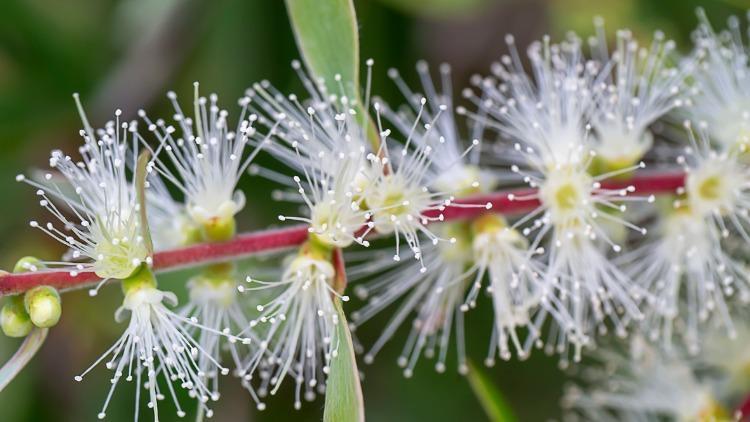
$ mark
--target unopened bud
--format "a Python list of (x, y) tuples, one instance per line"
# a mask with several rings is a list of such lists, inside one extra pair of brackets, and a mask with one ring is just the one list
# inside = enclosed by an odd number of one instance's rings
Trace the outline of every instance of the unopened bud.
[(45, 266), (43, 262), (37, 258), (32, 256), (28, 256), (22, 258), (18, 260), (14, 267), (13, 273), (33, 272), (45, 268)]
[(0, 326), (4, 334), (9, 337), (24, 337), (29, 334), (33, 327), (30, 317), (24, 308), (23, 299), (21, 296), (15, 296), (10, 298), (2, 308), (0, 312)]
[(59, 293), (53, 287), (47, 286), (38, 286), (26, 292), (24, 299), (24, 307), (34, 325), (41, 328), (49, 328), (55, 326), (58, 322), (61, 316), (61, 301)]

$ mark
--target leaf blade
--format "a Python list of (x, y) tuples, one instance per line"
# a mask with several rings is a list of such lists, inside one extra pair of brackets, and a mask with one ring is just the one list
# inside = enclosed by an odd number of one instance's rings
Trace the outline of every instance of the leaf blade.
[[(359, 77), (360, 54), (359, 49), (359, 35), (355, 10), (352, 0), (286, 0), (288, 13), (298, 48), (308, 70), (315, 78), (323, 78), (327, 91), (338, 94), (343, 88), (343, 93), (352, 100), (353, 107), (360, 118), (360, 124), (367, 129), (365, 135), (370, 143), (373, 151), (380, 151), (381, 140), (375, 125), (367, 111), (368, 105), (362, 101), (360, 90)], [(340, 82), (335, 81), (338, 74), (341, 78)]]
[(150, 155), (149, 151), (145, 150), (138, 157), (135, 173), (135, 179), (136, 197), (139, 208), (139, 220), (141, 228), (141, 234), (144, 239), (144, 243), (150, 256), (154, 254), (153, 244), (148, 223), (147, 213), (146, 184), (147, 170), (150, 160)]
[[(336, 338), (339, 343), (337, 358), (332, 359), (329, 378), (327, 384), (324, 414), (324, 422), (355, 421), (364, 422), (364, 404), (358, 370), (351, 336), (340, 298), (336, 296), (333, 299), (339, 322), (336, 328)], [(346, 269), (341, 248), (336, 248), (332, 254), (332, 263), (336, 272), (332, 288), (342, 295), (347, 285)]]
[(340, 320), (337, 326), (337, 336), (339, 342), (338, 355), (331, 362), (330, 374), (327, 382), (323, 422), (364, 421), (364, 404), (358, 369), (351, 336), (341, 302), (337, 297), (333, 302)]
[(489, 379), (486, 375), (481, 372), (471, 360), (468, 361), (469, 369), (467, 376), (470, 385), (476, 397), (490, 420), (494, 422), (516, 422), (517, 420), (510, 407), (500, 391)]
[(286, 0), (288, 12), (299, 50), (308, 69), (313, 75), (324, 79), (329, 92), (338, 92), (338, 87), (334, 85), (336, 75), (340, 75), (346, 94), (352, 98), (358, 97), (359, 75), (359, 42), (355, 10), (351, 0)]
[(24, 340), (20, 347), (14, 354), (0, 369), (0, 392), (7, 386), (29, 362), (41, 347), (46, 339), (49, 329), (36, 327), (32, 331)]

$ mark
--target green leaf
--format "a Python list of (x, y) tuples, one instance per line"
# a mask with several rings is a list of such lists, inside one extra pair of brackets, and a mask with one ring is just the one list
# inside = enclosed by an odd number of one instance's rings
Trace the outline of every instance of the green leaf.
[(356, 15), (352, 0), (286, 0), (288, 12), (300, 53), (310, 74), (324, 80), (328, 91), (334, 93), (344, 92), (352, 101), (358, 115), (362, 116), (360, 124), (367, 127), (367, 136), (374, 151), (379, 151), (380, 139), (375, 126), (367, 113), (367, 105), (361, 100), (359, 78), (359, 36)]
[(340, 300), (336, 298), (334, 302), (339, 318), (337, 327), (336, 338), (339, 343), (337, 356), (331, 359), (331, 366), (326, 386), (326, 391), (324, 417), (324, 422), (350, 422), (364, 421), (364, 405), (358, 369), (356, 361), (351, 337)]
[(0, 392), (4, 389), (28, 363), (37, 352), (44, 342), (47, 336), (48, 328), (34, 328), (31, 332), (25, 339), (14, 355), (0, 369)]
[(473, 362), (468, 360), (469, 370), (467, 377), (471, 387), (475, 395), (491, 421), (496, 422), (514, 422), (517, 420), (512, 411), (509, 405), (498, 388), (479, 370)]
[(147, 214), (146, 193), (145, 195), (146, 184), (147, 168), (149, 163), (150, 157), (149, 151), (143, 151), (138, 158), (137, 165), (135, 172), (135, 184), (137, 200), (139, 207), (139, 214), (141, 230), (145, 245), (150, 255), (153, 254), (153, 245), (148, 224)]
[(340, 92), (336, 78), (339, 74), (347, 96), (358, 99), (359, 75), (359, 42), (355, 11), (352, 0), (286, 0), (287, 8), (298, 46), (303, 59), (309, 71), (316, 77), (324, 79), (329, 92)]
[(467, 16), (478, 12), (482, 7), (486, 7), (492, 4), (489, 0), (381, 0), (381, 2), (405, 12), (416, 16), (436, 18), (451, 18), (455, 19), (458, 16)]

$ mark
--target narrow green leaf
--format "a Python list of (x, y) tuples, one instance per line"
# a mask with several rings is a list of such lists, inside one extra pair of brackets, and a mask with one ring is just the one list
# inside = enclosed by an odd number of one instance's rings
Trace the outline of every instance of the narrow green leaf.
[(474, 363), (468, 360), (469, 370), (467, 377), (470, 385), (475, 395), (491, 421), (496, 422), (514, 422), (517, 420), (507, 402), (500, 391)]
[(139, 214), (141, 230), (145, 245), (150, 255), (153, 255), (153, 245), (148, 224), (146, 200), (146, 192), (145, 194), (146, 185), (147, 167), (150, 160), (150, 155), (149, 151), (143, 151), (138, 158), (135, 174), (135, 184), (137, 200), (139, 207)]
[(335, 75), (340, 75), (341, 81), (348, 96), (352, 98), (358, 98), (359, 76), (359, 42), (355, 11), (352, 0), (286, 0), (287, 8), (298, 46), (303, 59), (309, 71), (316, 77), (324, 79), (329, 92), (340, 92)]
[(367, 113), (368, 104), (363, 104), (360, 91), (359, 70), (359, 36), (356, 15), (352, 0), (286, 0), (289, 17), (300, 53), (310, 74), (324, 80), (328, 91), (334, 93), (342, 92), (350, 98), (358, 115), (362, 116), (360, 124), (367, 127), (367, 136), (374, 151), (379, 151), (380, 139), (374, 124)]
[(437, 18), (455, 18), (458, 16), (468, 16), (481, 10), (481, 8), (493, 4), (487, 0), (412, 0), (408, 1), (400, 0), (379, 0), (383, 3), (415, 16)]
[(339, 318), (337, 329), (338, 352), (336, 357), (331, 359), (331, 366), (326, 386), (326, 391), (324, 417), (324, 422), (364, 422), (364, 405), (358, 369), (351, 337), (344, 312), (339, 299), (335, 298), (334, 302)]
[(34, 328), (31, 332), (25, 339), (17, 351), (0, 369), (0, 392), (4, 389), (29, 362), (41, 347), (47, 336), (48, 328)]

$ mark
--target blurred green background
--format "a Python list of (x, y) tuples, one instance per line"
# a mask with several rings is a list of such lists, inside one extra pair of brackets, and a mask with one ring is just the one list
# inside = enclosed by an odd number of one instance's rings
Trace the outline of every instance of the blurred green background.
[[(0, 204), (0, 268), (10, 268), (20, 256), (31, 254), (52, 260), (61, 254), (60, 246), (26, 226), (31, 218), (46, 221), (31, 189), (13, 181), (14, 174), (45, 167), (50, 149), (76, 150), (79, 123), (70, 94), (79, 91), (94, 126), (102, 125), (118, 107), (129, 117), (145, 107), (151, 115), (172, 118), (164, 94), (172, 89), (189, 102), (192, 81), (200, 81), (203, 93), (216, 92), (230, 111), (250, 83), (267, 78), (282, 90), (300, 92), (300, 86), (288, 63), (298, 56), (282, 0), (68, 0), (3, 0), (0, 4)], [(408, 81), (414, 81), (413, 65), (422, 57), (432, 63), (449, 62), (454, 69), (454, 86), (460, 89), (473, 73), (486, 73), (490, 63), (504, 51), (503, 34), (513, 33), (521, 46), (546, 33), (557, 37), (570, 30), (589, 35), (594, 15), (604, 16), (610, 35), (615, 28), (628, 27), (645, 39), (656, 29), (662, 29), (684, 49), (689, 47), (689, 34), (696, 23), (694, 8), (705, 7), (713, 21), (722, 26), (729, 14), (743, 14), (749, 4), (744, 0), (701, 1), (691, 0), (355, 0), (360, 26), (362, 56), (375, 58), (374, 91), (389, 101), (401, 101), (385, 74), (388, 67), (397, 67)], [(0, 395), (0, 421), (94, 421), (108, 388), (108, 371), (99, 368), (81, 384), (72, 379), (116, 339), (122, 328), (112, 322), (112, 313), (122, 299), (118, 288), (109, 286), (94, 300), (81, 291), (64, 295), (64, 316), (32, 364)], [(464, 378), (456, 374), (454, 361), (447, 373), (438, 376), (427, 358), (420, 363), (412, 379), (404, 379), (395, 362), (406, 335), (405, 330), (384, 350), (373, 365), (363, 367), (366, 410), (369, 421), (470, 421), (487, 419)], [(558, 419), (558, 402), (564, 379), (555, 359), (537, 353), (527, 362), (511, 361), (486, 370), (502, 390), (520, 421)], [(215, 421), (320, 420), (323, 400), (305, 404), (300, 412), (292, 410), (291, 390), (268, 401), (268, 409), (258, 416), (250, 399), (233, 379), (226, 377), (221, 404), (216, 407)], [(273, 185), (247, 177), (243, 184), (249, 203), (240, 216), (242, 230), (269, 227), (280, 210), (268, 200)], [(468, 315), (468, 351), (475, 361), (483, 361), (490, 331), (489, 306), (481, 307)], [(121, 385), (108, 412), (108, 421), (132, 421), (133, 393), (131, 385)], [(382, 318), (359, 328), (358, 335), (365, 344), (371, 344), (385, 322)], [(0, 358), (7, 359), (19, 342), (0, 337)], [(177, 289), (188, 273), (166, 274), (163, 284)], [(177, 419), (167, 402), (161, 413), (163, 420)]]

